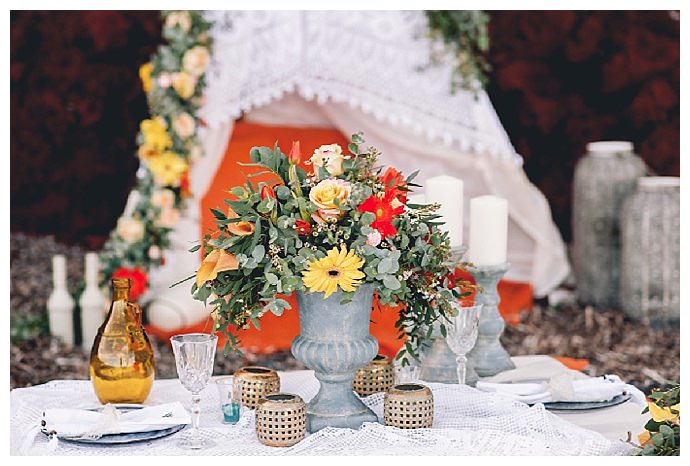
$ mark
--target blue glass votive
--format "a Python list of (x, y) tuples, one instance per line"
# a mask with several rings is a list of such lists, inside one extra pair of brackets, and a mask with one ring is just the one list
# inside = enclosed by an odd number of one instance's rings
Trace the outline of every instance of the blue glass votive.
[(215, 382), (218, 389), (222, 422), (228, 424), (235, 424), (240, 420), (241, 414), (241, 381), (235, 381), (233, 376), (219, 377)]
[(240, 418), (240, 413), (241, 405), (238, 403), (228, 403), (221, 406), (222, 411), (223, 415), (223, 423), (231, 423), (233, 424), (238, 422)]

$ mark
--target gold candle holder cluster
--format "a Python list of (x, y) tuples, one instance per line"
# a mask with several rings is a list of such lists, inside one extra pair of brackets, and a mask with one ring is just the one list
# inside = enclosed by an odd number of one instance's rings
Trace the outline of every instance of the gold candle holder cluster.
[(261, 399), (265, 396), (280, 392), (280, 380), (276, 371), (270, 368), (261, 366), (248, 366), (240, 369), (235, 373), (235, 378), (241, 385), (241, 402), (243, 406), (251, 409), (255, 409)]
[(362, 397), (381, 392), (386, 392), (394, 384), (394, 372), (392, 362), (387, 356), (379, 354), (370, 362), (356, 372), (352, 385), (355, 392)]
[(297, 395), (285, 393), (268, 394), (257, 402), (255, 428), (260, 442), (266, 445), (276, 447), (289, 447), (299, 442), (305, 437), (307, 420), (306, 405), (302, 399)]
[(433, 394), (429, 388), (423, 385), (414, 383), (407, 383), (395, 385), (384, 395), (384, 425), (407, 429), (431, 428), (433, 422), (434, 410)]

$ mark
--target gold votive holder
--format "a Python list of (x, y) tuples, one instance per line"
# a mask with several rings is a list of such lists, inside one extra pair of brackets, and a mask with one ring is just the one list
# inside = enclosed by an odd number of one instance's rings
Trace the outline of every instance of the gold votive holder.
[(260, 399), (266, 396), (280, 391), (280, 380), (276, 371), (268, 367), (260, 366), (246, 366), (236, 371), (235, 378), (241, 386), (241, 402), (243, 406), (251, 409), (255, 409)]
[(299, 442), (305, 437), (307, 420), (306, 405), (302, 399), (297, 395), (285, 393), (274, 393), (266, 396), (258, 401), (255, 416), (255, 428), (259, 441), (266, 445), (276, 447), (289, 447)]
[(384, 425), (407, 429), (429, 428), (433, 425), (434, 407), (433, 394), (429, 388), (423, 385), (415, 383), (395, 384), (384, 396)]
[(361, 396), (366, 396), (381, 392), (386, 392), (394, 383), (394, 372), (392, 362), (387, 356), (379, 354), (373, 360), (363, 367), (358, 370), (355, 375), (352, 386), (354, 391)]

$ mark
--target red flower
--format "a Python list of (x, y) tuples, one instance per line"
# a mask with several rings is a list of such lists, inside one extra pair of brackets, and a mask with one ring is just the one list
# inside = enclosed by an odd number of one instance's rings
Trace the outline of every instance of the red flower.
[(301, 158), (300, 141), (293, 141), (291, 150), (288, 157), (289, 161), (290, 164), (295, 165), (299, 164), (301, 160)]
[(140, 268), (128, 268), (122, 267), (113, 272), (112, 278), (128, 278), (131, 280), (130, 295), (130, 300), (134, 302), (147, 290), (147, 276), (145, 271)]
[(302, 220), (296, 220), (294, 225), (296, 230), (298, 234), (303, 235), (308, 235), (311, 231), (311, 225), (309, 222)]
[(389, 167), (380, 178), (386, 189), (394, 191), (396, 198), (404, 204), (407, 202), (407, 191), (399, 188), (406, 188), (407, 184), (406, 181), (401, 172), (392, 167)]
[(275, 199), (276, 199), (276, 196), (272, 188), (268, 185), (264, 185), (261, 189), (260, 193), (261, 195), (261, 199), (262, 201), (269, 197)]
[(401, 204), (395, 207), (392, 203), (397, 200), (395, 191), (387, 189), (382, 197), (378, 197), (373, 195), (358, 206), (358, 210), (365, 212), (370, 212), (374, 214), (376, 218), (370, 226), (378, 231), (383, 237), (394, 236), (398, 231), (392, 224), (393, 217), (404, 212), (404, 206)]
[(471, 274), (458, 266), (452, 274), (451, 280), (453, 284), (459, 286), (461, 294), (464, 294), (469, 292), (470, 294), (459, 299), (460, 305), (464, 307), (470, 307), (475, 305), (476, 288), (466, 286), (469, 285), (475, 284), (475, 279)]

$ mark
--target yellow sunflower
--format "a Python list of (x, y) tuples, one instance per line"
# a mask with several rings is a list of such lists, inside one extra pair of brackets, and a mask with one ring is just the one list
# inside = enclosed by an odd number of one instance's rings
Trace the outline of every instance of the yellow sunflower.
[(302, 272), (304, 285), (312, 292), (325, 292), (326, 299), (340, 287), (343, 291), (352, 292), (361, 284), (361, 280), (365, 275), (360, 269), (364, 263), (364, 259), (357, 255), (352, 250), (348, 252), (346, 247), (343, 245), (339, 252), (336, 246), (328, 252), (326, 257), (308, 262), (308, 269)]

